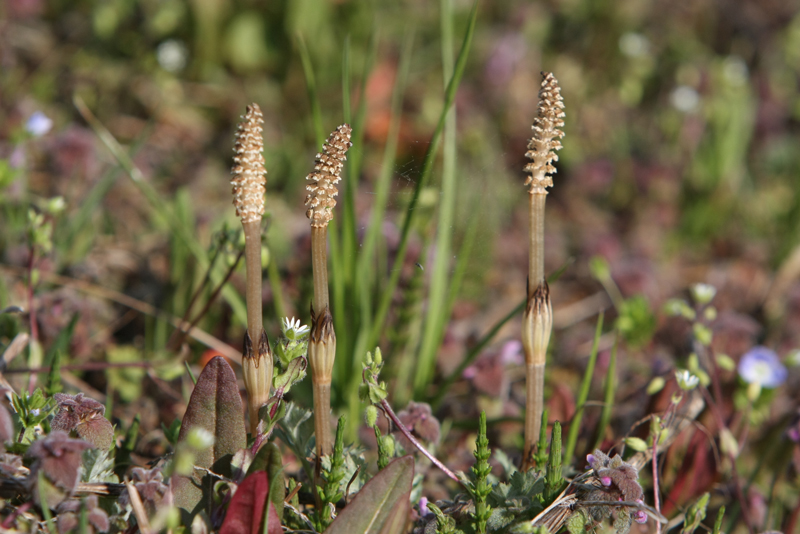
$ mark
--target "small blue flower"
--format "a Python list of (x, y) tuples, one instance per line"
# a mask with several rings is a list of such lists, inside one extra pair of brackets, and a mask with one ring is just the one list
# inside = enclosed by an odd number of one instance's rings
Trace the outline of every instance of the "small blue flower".
[(40, 137), (49, 132), (53, 125), (53, 121), (42, 112), (41, 111), (37, 111), (31, 115), (26, 123), (25, 127), (26, 131), (35, 137)]
[(772, 388), (779, 386), (786, 380), (788, 372), (775, 352), (763, 346), (756, 346), (749, 350), (741, 359), (738, 366), (738, 372), (744, 381), (750, 384), (758, 384), (763, 387)]

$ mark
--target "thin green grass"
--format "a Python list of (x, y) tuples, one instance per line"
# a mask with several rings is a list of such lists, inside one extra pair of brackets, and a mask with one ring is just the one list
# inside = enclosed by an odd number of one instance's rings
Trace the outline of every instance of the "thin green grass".
[(389, 281), (382, 293), (367, 346), (372, 346), (377, 342), (384, 328), (392, 298), (397, 287), (405, 258), (407, 253), (412, 225), (417, 215), (417, 205), (419, 201), (421, 191), (428, 185), (432, 173), (434, 161), (439, 147), (446, 122), (447, 115), (454, 102), (459, 85), (463, 76), (472, 42), (477, 16), (477, 1), (473, 6), (459, 55), (455, 65), (454, 72), (447, 85), (445, 96), (444, 105), (426, 153), (420, 178), (417, 182), (403, 221), (400, 244), (392, 267)]
[(411, 28), (406, 32), (399, 63), (397, 79), (392, 92), (390, 123), (380, 173), (375, 184), (375, 192), (370, 219), (362, 244), (356, 267), (357, 292), (361, 323), (355, 342), (351, 367), (347, 369), (345, 378), (348, 382), (348, 404), (351, 412), (348, 421), (358, 421), (357, 414), (361, 407), (356, 403), (361, 373), (354, 372), (360, 365), (359, 355), (364, 354), (368, 350), (367, 340), (372, 322), (373, 291), (376, 287), (376, 272), (383, 272), (380, 268), (381, 260), (385, 260), (386, 250), (376, 251), (380, 239), (390, 191), (392, 174), (395, 165), (401, 121), (402, 104), (408, 80), (411, 64), (415, 31)]
[[(85, 256), (96, 234), (95, 230), (91, 226), (93, 215), (98, 212), (101, 204), (116, 183), (119, 176), (125, 172), (124, 167), (119, 163), (107, 170), (102, 177), (91, 189), (85, 198), (81, 200), (79, 210), (67, 220), (62, 233), (60, 232), (61, 226), (56, 226), (54, 243), (65, 256), (65, 263), (75, 263)], [(132, 159), (145, 144), (153, 130), (154, 122), (150, 121), (130, 147), (127, 155)]]
[[(364, 314), (359, 304), (363, 294), (369, 291), (369, 286), (358, 275), (358, 233), (356, 222), (355, 195), (363, 159), (364, 126), (367, 112), (366, 85), (373, 68), (377, 54), (378, 40), (378, 33), (376, 29), (371, 35), (362, 71), (359, 92), (360, 97), (355, 116), (348, 119), (353, 129), (352, 138), (354, 148), (350, 150), (344, 172), (344, 203), (342, 209), (341, 237), (339, 241), (342, 247), (342, 261), (339, 269), (332, 272), (334, 283), (334, 298), (337, 306), (334, 320), (337, 327), (337, 337), (340, 330), (344, 335), (337, 340), (337, 352), (350, 356), (337, 359), (335, 364), (336, 382), (348, 399), (349, 404), (356, 401), (349, 385), (351, 376), (360, 374), (360, 366), (361, 358), (366, 351), (358, 352), (354, 350), (358, 334), (369, 314)], [(352, 100), (348, 84), (344, 87), (343, 100), (345, 118), (350, 114), (350, 104)], [(343, 71), (350, 72), (348, 47), (343, 57)], [(348, 423), (348, 428), (352, 428), (354, 423)], [(339, 342), (343, 350), (338, 351)]]
[[(385, 215), (397, 149), (403, 95), (410, 70), (413, 32), (409, 31), (406, 36), (392, 99), (391, 125), (372, 209), (371, 224), (367, 230), (361, 248), (357, 250), (357, 231), (355, 221), (355, 189), (362, 161), (366, 100), (362, 97), (355, 115), (351, 116), (351, 48), (348, 41), (342, 56), (344, 115), (353, 119), (353, 145), (345, 170), (344, 188), (340, 220), (334, 219), (329, 226), (332, 305), (337, 337), (337, 353), (347, 356), (336, 359), (335, 382), (338, 386), (339, 402), (347, 404), (350, 414), (349, 421), (358, 421), (358, 399), (359, 369), (362, 355), (378, 342), (384, 331), (390, 305), (396, 291), (415, 221), (417, 217), (420, 193), (430, 182), (436, 155), (446, 126), (450, 133), (445, 144), (446, 158), (445, 187), (440, 205), (438, 245), (441, 251), (433, 271), (435, 278), (432, 285), (435, 289), (433, 309), (427, 314), (423, 348), (427, 373), (415, 378), (419, 392), (430, 382), (434, 363), (454, 297), (454, 280), (447, 275), (451, 267), (452, 228), (455, 209), (455, 124), (446, 120), (464, 72), (477, 18), (477, 3), (472, 9), (460, 52), (454, 63), (451, 57), (445, 69), (445, 102), (425, 158), (422, 172), (404, 216), (399, 250), (391, 267), (388, 283), (374, 276), (374, 267), (385, 261), (385, 250), (376, 255), (383, 219)], [(297, 38), (317, 134), (322, 131), (317, 89), (309, 52), (302, 37)], [(365, 94), (367, 80), (373, 65), (377, 47), (377, 33), (373, 31), (361, 79), (360, 95)], [(453, 7), (445, 2), (442, 15), (443, 19), (452, 20)], [(355, 431), (354, 423), (349, 423), (349, 435)], [(455, 282), (460, 284), (463, 272)], [(452, 21), (448, 32), (452, 37)]]
[(596, 432), (596, 436), (594, 448), (600, 447), (604, 438), (605, 432), (610, 422), (612, 414), (617, 384), (616, 370), (617, 358), (617, 351), (619, 340), (619, 335), (617, 335), (613, 345), (604, 384), (604, 400), (602, 409)]
[[(423, 335), (414, 378), (414, 393), (417, 398), (422, 397), (434, 374), (436, 358), (441, 338), (440, 333), (444, 330), (447, 320), (448, 273), (451, 263), (451, 251), (456, 193), (456, 110), (453, 106), (448, 112), (445, 123), (441, 191), (439, 206), (436, 243), (436, 254), (432, 271), (428, 298), (427, 317), (424, 323)], [(448, 80), (453, 76), (454, 62), (452, 45), (453, 37), (453, 8), (451, 0), (441, 0), (442, 61), (443, 80)]]
[(582, 418), (592, 381), (599, 348), (599, 343), (602, 332), (604, 316), (602, 312), (598, 317), (594, 339), (592, 348), (586, 370), (584, 374), (576, 402), (577, 406), (575, 414), (570, 423), (565, 451), (564, 460), (565, 464), (571, 464), (581, 425)]
[[(206, 267), (210, 264), (207, 252), (195, 238), (193, 226), (187, 227), (175, 214), (168, 203), (161, 196), (143, 177), (140, 170), (136, 167), (129, 155), (119, 144), (107, 129), (99, 122), (80, 97), (76, 94), (73, 98), (73, 103), (98, 137), (116, 160), (151, 206), (154, 223), (160, 224), (182, 239), (198, 263), (200, 267)], [(231, 307), (235, 316), (244, 326), (247, 322), (245, 303), (241, 296), (232, 287), (228, 286), (222, 289), (222, 295)], [(211, 277), (213, 282), (217, 284), (221, 282), (224, 273), (219, 270), (212, 270)]]
[(315, 75), (313, 66), (309, 52), (302, 34), (298, 33), (296, 37), (297, 44), (305, 78), (309, 102), (311, 106), (312, 124), (317, 147), (321, 147), (325, 140), (325, 134)]

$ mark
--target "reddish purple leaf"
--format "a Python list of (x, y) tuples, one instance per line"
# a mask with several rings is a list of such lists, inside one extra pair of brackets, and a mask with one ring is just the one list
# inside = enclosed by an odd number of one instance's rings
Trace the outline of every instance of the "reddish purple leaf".
[[(262, 534), (262, 523), (265, 506), (269, 495), (269, 480), (266, 472), (258, 471), (246, 477), (239, 486), (230, 503), (219, 534)], [(274, 504), (269, 503), (269, 515), (268, 534), (282, 534), (282, 528)]]

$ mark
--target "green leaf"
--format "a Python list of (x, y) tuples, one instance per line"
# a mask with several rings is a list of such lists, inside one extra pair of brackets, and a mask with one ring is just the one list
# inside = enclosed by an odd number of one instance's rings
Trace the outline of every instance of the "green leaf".
[(567, 440), (564, 461), (568, 464), (572, 462), (572, 457), (577, 443), (578, 435), (581, 425), (583, 413), (587, 402), (599, 349), (599, 344), (602, 333), (604, 318), (604, 314), (600, 313), (597, 320), (594, 340), (589, 359), (580, 388), (578, 395), (576, 412), (570, 424)]
[(111, 482), (115, 483), (119, 482), (119, 478), (114, 474), (114, 459), (109, 455), (109, 451), (96, 448), (88, 449), (83, 452), (82, 461), (81, 480), (84, 482), (96, 483), (101, 482)]
[[(220, 460), (246, 446), (246, 434), (241, 400), (235, 374), (224, 358), (217, 356), (208, 363), (198, 378), (197, 384), (192, 394), (183, 419), (178, 439), (179, 446), (193, 429), (198, 428), (205, 430), (215, 437), (214, 444), (210, 447), (195, 451), (194, 465), (202, 468), (223, 470), (225, 463)], [(209, 483), (200, 471), (196, 470), (191, 478), (177, 475), (172, 478), (172, 485), (176, 505), (191, 512), (197, 507), (203, 495), (202, 487)], [(214, 471), (228, 477), (229, 473)]]
[(343, 510), (327, 530), (325, 534), (398, 534), (404, 531), (410, 505), (409, 501), (414, 473), (414, 462), (412, 456), (405, 456), (393, 461), (366, 484), (351, 503)]
[(169, 427), (161, 423), (161, 427), (165, 437), (170, 444), (174, 447), (177, 443), (180, 431), (181, 425), (181, 420), (176, 418)]
[[(136, 414), (131, 424), (126, 432), (125, 437), (120, 447), (117, 448), (114, 460), (115, 465), (114, 470), (118, 477), (122, 477), (125, 473), (127, 469), (131, 464), (131, 453), (135, 450), (140, 424), (140, 415)], [(179, 424), (178, 420), (174, 421)], [(177, 431), (176, 436), (177, 439)]]
[(700, 525), (706, 516), (708, 502), (710, 497), (710, 494), (706, 492), (691, 505), (687, 511), (685, 517), (684, 526), (681, 532), (683, 534), (692, 534)]
[(52, 358), (51, 368), (48, 374), (47, 384), (45, 389), (49, 397), (64, 390), (61, 381), (61, 371), (62, 355), (61, 351), (57, 351)]
[[(117, 391), (124, 402), (131, 402), (141, 396), (142, 381), (146, 373), (146, 369), (139, 367), (123, 367), (119, 368), (108, 368), (106, 372), (110, 390)], [(139, 350), (132, 346), (119, 346), (110, 348), (107, 350), (107, 361), (110, 363), (123, 363), (142, 362), (142, 356)]]
[(656, 319), (645, 296), (641, 295), (636, 295), (624, 301), (619, 305), (619, 315), (615, 323), (617, 329), (632, 348), (640, 348), (649, 343), (656, 329)]

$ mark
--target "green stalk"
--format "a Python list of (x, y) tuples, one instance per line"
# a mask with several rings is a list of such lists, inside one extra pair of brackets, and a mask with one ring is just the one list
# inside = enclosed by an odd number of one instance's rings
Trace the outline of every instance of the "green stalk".
[[(358, 261), (356, 278), (362, 285), (360, 289), (361, 297), (361, 316), (365, 322), (360, 330), (354, 355), (363, 354), (366, 350), (366, 344), (371, 318), (371, 284), (374, 280), (375, 250), (381, 236), (382, 224), (385, 215), (396, 158), (401, 120), (402, 104), (411, 64), (414, 30), (407, 31), (398, 71), (398, 77), (393, 90), (391, 105), (391, 119), (380, 171), (376, 183), (370, 221), (362, 245)], [(354, 383), (360, 383), (359, 377)]]
[(454, 73), (448, 84), (445, 94), (445, 102), (426, 154), (420, 178), (416, 185), (406, 212), (401, 233), (401, 242), (398, 249), (396, 258), (391, 270), (390, 280), (384, 289), (378, 309), (375, 315), (375, 321), (367, 345), (371, 346), (375, 344), (384, 328), (390, 304), (399, 280), (401, 269), (405, 259), (410, 238), (410, 230), (417, 213), (416, 207), (422, 190), (428, 184), (446, 121), (447, 114), (454, 102), (456, 93), (464, 72), (471, 45), (477, 18), (477, 0), (473, 6), (468, 26), (455, 68)]
[(298, 33), (296, 37), (302, 65), (306, 82), (306, 87), (311, 107), (314, 131), (317, 146), (322, 146), (325, 140), (322, 116), (321, 110), (315, 78), (314, 71), (309, 52), (302, 34)]
[(558, 494), (563, 481), (562, 475), (561, 426), (557, 420), (554, 424), (551, 439), (549, 455), (546, 468), (545, 483), (546, 489), (545, 493), (546, 495), (545, 499), (550, 500)]
[[(447, 114), (445, 123), (441, 195), (436, 241), (436, 255), (429, 290), (428, 307), (422, 341), (419, 353), (414, 381), (415, 396), (420, 397), (432, 378), (440, 336), (439, 327), (445, 324), (447, 289), (447, 278), (451, 257), (452, 232), (456, 190), (456, 110), (452, 107)], [(453, 8), (451, 0), (441, 0), (442, 62), (443, 79), (447, 80), (452, 77), (453, 67)]]
[(576, 412), (571, 421), (568, 436), (564, 459), (569, 464), (571, 462), (581, 424), (583, 414), (588, 397), (595, 366), (599, 347), (600, 336), (601, 338), (604, 317), (602, 313), (598, 317), (595, 335), (593, 344), (586, 370), (583, 377), (577, 400), (577, 407)]
[(598, 448), (601, 445), (605, 431), (610, 421), (613, 407), (617, 383), (616, 374), (617, 350), (619, 338), (617, 335), (614, 342), (604, 385), (604, 402), (597, 430), (597, 435), (594, 448)]

